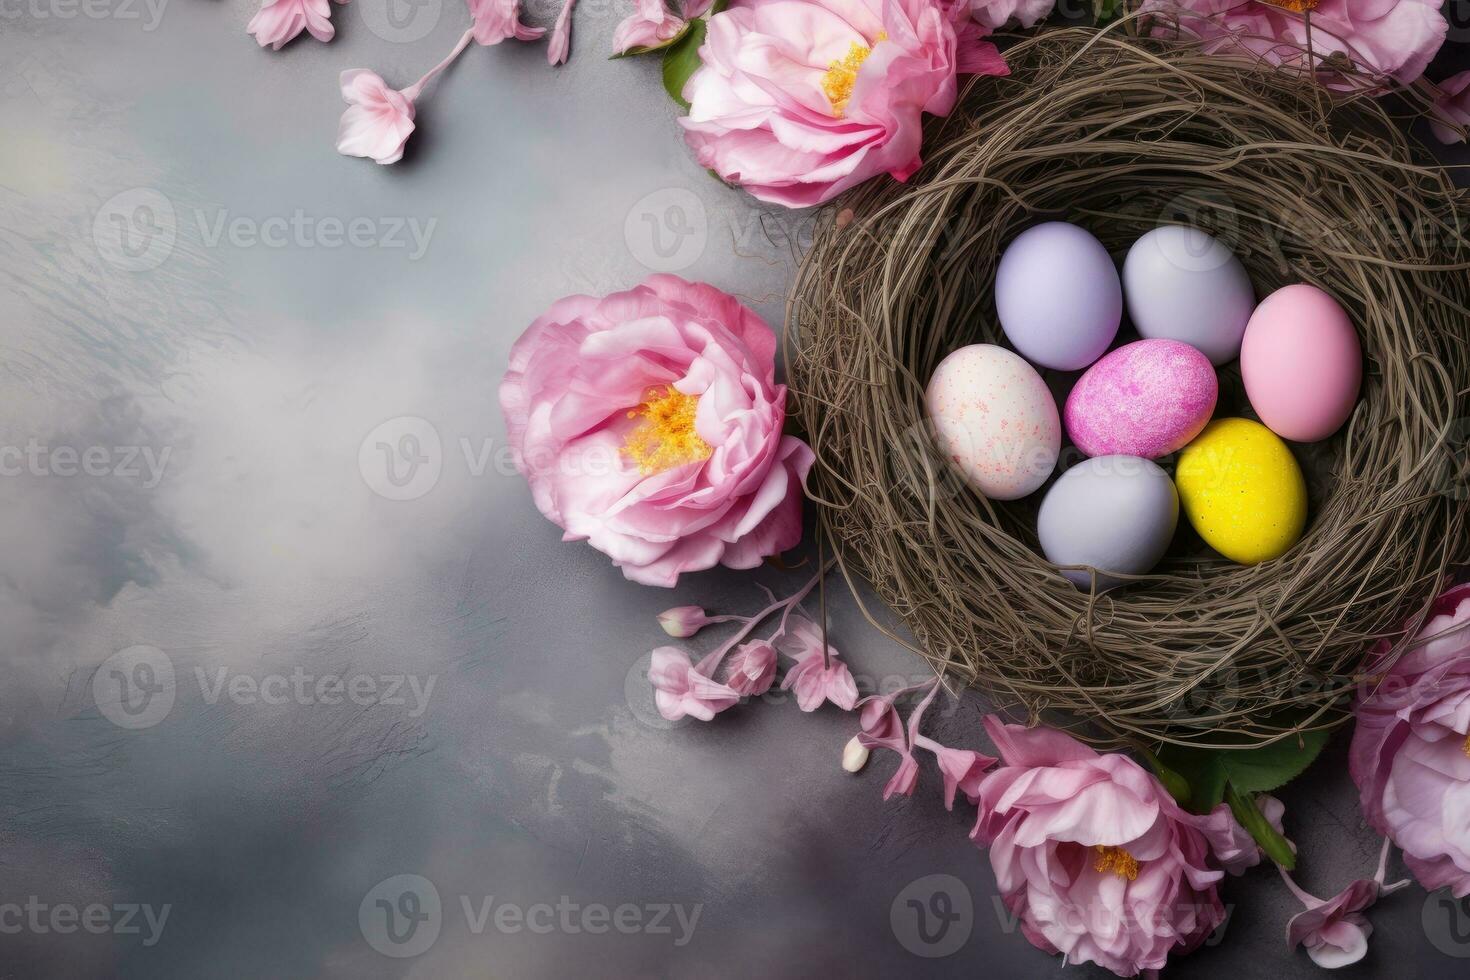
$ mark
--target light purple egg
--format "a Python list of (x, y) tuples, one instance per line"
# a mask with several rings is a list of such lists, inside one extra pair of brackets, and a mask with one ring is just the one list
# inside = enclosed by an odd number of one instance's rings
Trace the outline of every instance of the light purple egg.
[[(1180, 505), (1172, 479), (1155, 463), (1137, 457), (1119, 455), (1088, 459), (1066, 471), (1049, 489), (1038, 514), (1038, 537), (1046, 557), (1055, 564), (1089, 566), (1097, 570), (1097, 583), (1100, 591), (1118, 586), (1125, 581), (1107, 573), (1138, 576), (1150, 572), (1165, 553), (1175, 533)], [(1064, 569), (1062, 574), (1084, 590), (1092, 584), (1092, 573), (1077, 569)]]
[(1080, 227), (1064, 222), (1048, 222), (1028, 228), (1007, 246), (996, 271), (995, 296), (998, 318), (1006, 336), (1019, 353), (1032, 363), (1057, 370), (1079, 370), (1094, 362), (1112, 343), (1122, 319), (1122, 288), (1114, 261), (1099, 240)]
[(1154, 459), (1179, 451), (1203, 429), (1213, 413), (1218, 395), (1218, 382), (1211, 362), (1202, 352), (1187, 344), (1174, 340), (1148, 339), (1125, 345), (1102, 358), (1079, 379), (1065, 403), (1064, 418), (1068, 434), (1079, 449), (1090, 457), (1119, 454)]

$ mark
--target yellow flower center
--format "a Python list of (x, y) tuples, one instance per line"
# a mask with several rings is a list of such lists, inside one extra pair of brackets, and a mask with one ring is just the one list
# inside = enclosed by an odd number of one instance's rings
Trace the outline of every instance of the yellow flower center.
[(1139, 872), (1139, 862), (1124, 848), (1113, 846), (1096, 845), (1097, 859), (1094, 865), (1094, 870), (1100, 872), (1112, 872), (1131, 881), (1136, 880)]
[(1470, 734), (1467, 734), (1465, 741), (1462, 746), (1462, 750), (1467, 757), (1470, 757)]
[[(853, 42), (845, 56), (831, 62), (821, 81), (821, 87), (831, 103), (834, 117), (842, 117), (856, 80), (860, 68), (871, 53), (872, 48)], [(874, 45), (887, 39), (887, 32), (879, 32), (874, 41)]]
[(627, 413), (629, 418), (642, 418), (624, 439), (623, 454), (636, 464), (643, 475), (651, 475), (679, 465), (707, 459), (713, 450), (695, 431), (695, 417), (699, 399), (670, 387), (650, 389), (645, 395), (645, 400), (638, 408)]
[(1260, 2), (1299, 14), (1304, 14), (1316, 8), (1321, 0), (1260, 0)]

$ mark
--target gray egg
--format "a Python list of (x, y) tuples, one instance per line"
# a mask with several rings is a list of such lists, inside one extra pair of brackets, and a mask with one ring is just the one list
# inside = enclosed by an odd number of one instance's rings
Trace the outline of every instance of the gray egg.
[[(1066, 471), (1047, 492), (1038, 514), (1038, 534), (1046, 558), (1057, 565), (1086, 565), (1097, 569), (1099, 592), (1126, 583), (1104, 572), (1138, 575), (1150, 572), (1166, 552), (1176, 529), (1179, 507), (1177, 491), (1168, 474), (1153, 462), (1136, 456), (1108, 455), (1088, 459)], [(1086, 590), (1092, 578), (1086, 570), (1064, 569), (1062, 574)]]
[(1143, 235), (1131, 246), (1124, 263), (1122, 281), (1130, 318), (1139, 334), (1146, 339), (1170, 339), (1187, 343), (1204, 353), (1217, 368), (1239, 356), (1245, 328), (1256, 306), (1252, 283), (1242, 263), (1222, 243), (1197, 228), (1164, 225)]

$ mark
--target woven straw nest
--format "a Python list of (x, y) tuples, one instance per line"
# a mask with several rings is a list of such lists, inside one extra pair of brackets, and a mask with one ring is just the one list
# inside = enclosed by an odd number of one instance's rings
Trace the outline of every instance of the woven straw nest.
[[(1447, 576), (1470, 556), (1470, 471), (1464, 450), (1470, 414), (1470, 202), (1390, 113), (1391, 102), (1338, 95), (1286, 71), (1113, 31), (1061, 27), (1028, 36), (1006, 50), (1012, 76), (971, 80), (954, 112), (926, 132), (924, 168), (907, 183), (872, 180), (826, 212), (789, 298), (787, 352), (794, 408), (818, 456), (809, 487), (844, 575), (864, 580), (911, 630), (919, 651), (952, 683), (978, 686), (998, 701), (1070, 726), (1099, 743), (1176, 741), (1221, 746), (1261, 744), (1344, 720), (1370, 644), (1383, 636), (1401, 648)], [(1293, 447), (1308, 477), (1311, 511), (1306, 535), (1283, 557), (1252, 568), (1209, 552), (1185, 525), (1154, 575), (1100, 596), (1074, 587), (1040, 554), (1035, 527), (1040, 497), (998, 504), (967, 488), (936, 449), (922, 408), (925, 384), (942, 357), (963, 344), (1005, 342), (994, 315), (993, 272), (1004, 245), (1028, 225), (1059, 218), (1085, 225), (1119, 258), (1139, 235), (1163, 223), (1192, 224), (1212, 232), (1242, 258), (1260, 295), (1295, 281), (1318, 285), (1344, 305), (1360, 332), (1366, 362), (1362, 394), (1348, 425), (1324, 443)], [(1234, 363), (1222, 369), (1218, 415), (1250, 414)]]

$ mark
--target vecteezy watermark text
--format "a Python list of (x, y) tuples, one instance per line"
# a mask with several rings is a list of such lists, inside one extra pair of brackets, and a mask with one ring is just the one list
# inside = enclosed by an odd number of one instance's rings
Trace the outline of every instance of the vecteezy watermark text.
[(9, 477), (23, 476), (68, 478), (77, 476), (106, 477), (110, 476), (140, 481), (144, 489), (154, 489), (161, 482), (173, 447), (166, 446), (156, 449), (150, 446), (93, 446), (49, 445), (32, 436), (22, 445), (0, 445), (0, 476)]
[(80, 906), (72, 903), (48, 903), (31, 894), (24, 902), (0, 902), (0, 934), (13, 935), (24, 933), (65, 935), (84, 932), (96, 935), (141, 935), (143, 947), (152, 947), (159, 941), (171, 910), (170, 903), (156, 907), (145, 903), (91, 903)]
[[(607, 934), (667, 936), (675, 947), (683, 947), (691, 940), (703, 909), (703, 903), (583, 903), (562, 894), (554, 901), (523, 904), (497, 899), (494, 895), (472, 896), (458, 895), (458, 908), (467, 931), (477, 937), (492, 929), (501, 935)], [(435, 884), (419, 874), (398, 874), (383, 880), (368, 891), (358, 907), (361, 933), (372, 948), (386, 956), (404, 958), (420, 955), (433, 945), (445, 924), (444, 905)]]
[(142, 30), (149, 33), (158, 27), (169, 0), (0, 0), (0, 22), (26, 19), (40, 21), (54, 20), (67, 21), (78, 19), (99, 20), (142, 21)]

